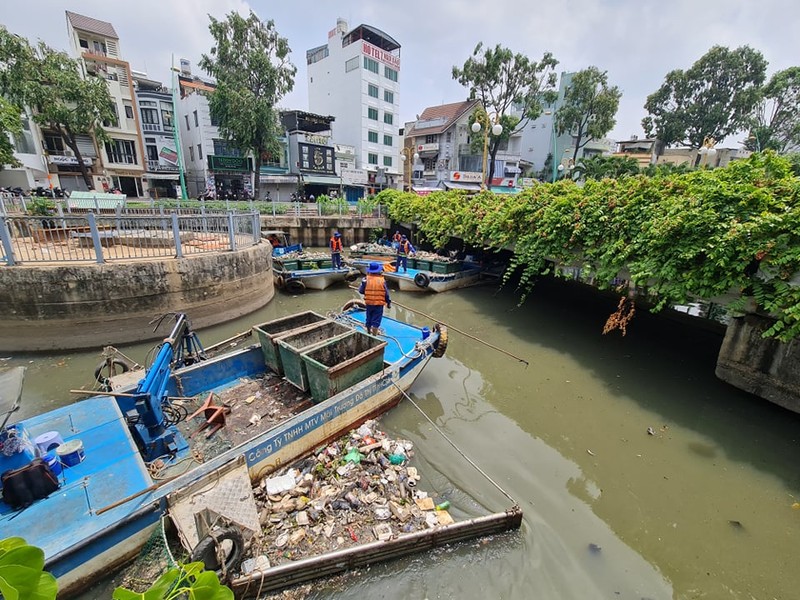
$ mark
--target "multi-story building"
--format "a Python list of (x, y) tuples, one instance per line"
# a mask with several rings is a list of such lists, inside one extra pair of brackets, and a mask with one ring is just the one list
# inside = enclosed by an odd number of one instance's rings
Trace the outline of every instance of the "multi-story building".
[(129, 63), (123, 60), (118, 35), (111, 23), (66, 11), (68, 36), (72, 52), (79, 60), (84, 77), (101, 77), (107, 82), (115, 115), (113, 120), (103, 124), (109, 139), (102, 144), (102, 150), (99, 154), (101, 167), (92, 169), (96, 188), (105, 190), (117, 188), (129, 196), (137, 197), (145, 195), (146, 184), (143, 178), (145, 169), (144, 151), (138, 122), (139, 118), (133, 79)]
[(160, 82), (150, 79), (143, 73), (132, 71), (137, 102), (139, 108), (141, 131), (144, 142), (144, 153), (147, 171), (144, 177), (148, 180), (149, 194), (152, 198), (167, 197), (171, 198), (180, 197), (179, 182), (179, 156), (175, 139), (174, 125), (175, 121), (172, 91)]
[(348, 171), (345, 190), (349, 199), (354, 199), (367, 192), (385, 187), (393, 187), (403, 170), (399, 153), (400, 44), (383, 31), (363, 23), (350, 30), (346, 21), (338, 19), (335, 28), (328, 32), (327, 43), (307, 51), (309, 110), (316, 114), (332, 115), (337, 121), (334, 143), (354, 148), (354, 170), (363, 171), (367, 182), (366, 187), (354, 183), (365, 178)]
[(33, 120), (32, 114), (26, 108), (21, 115), (21, 122), (22, 130), (19, 135), (11, 135), (14, 148), (14, 158), (19, 162), (19, 166), (3, 165), (0, 171), (0, 187), (13, 188), (20, 188), (25, 191), (38, 188), (60, 187), (57, 175), (48, 173), (48, 158), (44, 152), (44, 145), (40, 130)]

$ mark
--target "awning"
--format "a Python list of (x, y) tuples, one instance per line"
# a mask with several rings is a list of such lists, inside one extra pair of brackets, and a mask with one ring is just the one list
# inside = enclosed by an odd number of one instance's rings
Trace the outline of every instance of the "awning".
[(285, 175), (267, 175), (262, 172), (260, 176), (260, 181), (266, 183), (272, 183), (279, 184), (283, 183), (290, 184), (296, 184), (298, 180), (297, 176)]
[(519, 192), (520, 188), (504, 186), (491, 186), (490, 191), (496, 194), (515, 194)]
[(302, 176), (304, 184), (313, 184), (335, 186), (341, 186), (341, 178), (337, 176), (304, 175)]
[(445, 181), (444, 184), (448, 189), (463, 190), (467, 190), (478, 191), (481, 189), (481, 185), (478, 183), (466, 183)]

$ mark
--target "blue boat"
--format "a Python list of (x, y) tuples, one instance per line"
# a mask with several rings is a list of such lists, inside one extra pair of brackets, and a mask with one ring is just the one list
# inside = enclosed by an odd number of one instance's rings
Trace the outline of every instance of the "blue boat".
[[(12, 421), (17, 399), (6, 403), (6, 420), (0, 433), (0, 471), (3, 475), (3, 500), (0, 504), (0, 523), (4, 537), (18, 536), (45, 551), (45, 568), (57, 578), (61, 597), (71, 596), (136, 556), (168, 508), (168, 497), (191, 487), (216, 482), (220, 472), (241, 464), (253, 482), (396, 405), (432, 357), (442, 356), (447, 344), (444, 326), (419, 327), (385, 316), (380, 337), (366, 335), (364, 306), (353, 300), (340, 311), (325, 317), (308, 311), (252, 327), (249, 336), (261, 339), (208, 359), (201, 345), (192, 345), (193, 334), (185, 315), (176, 315), (174, 328), (162, 343), (150, 369), (122, 374), (129, 384), (111, 380), (110, 391), (18, 422)], [(197, 351), (182, 356), (183, 367), (173, 364), (178, 350), (188, 345)], [(58, 488), (49, 490), (50, 473), (56, 475)]]
[[(470, 262), (456, 262), (448, 263), (449, 272), (437, 272), (428, 268), (423, 269), (410, 267), (402, 271), (397, 271), (394, 265), (396, 257), (392, 255), (382, 255), (379, 260), (391, 268), (384, 268), (383, 277), (396, 286), (398, 290), (406, 292), (442, 292), (476, 285), (483, 282), (489, 277), (496, 282), (497, 276), (487, 271), (477, 264)], [(379, 259), (378, 255), (372, 257), (351, 259), (347, 261), (362, 273), (366, 273), (369, 263)]]

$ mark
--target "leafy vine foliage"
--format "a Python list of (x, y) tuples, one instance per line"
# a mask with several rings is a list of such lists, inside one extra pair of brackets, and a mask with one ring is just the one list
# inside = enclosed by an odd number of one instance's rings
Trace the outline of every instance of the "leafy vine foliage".
[(473, 245), (511, 249), (515, 253), (505, 275), (506, 282), (518, 271), (523, 300), (549, 262), (581, 267), (599, 288), (617, 287), (619, 277), (627, 281), (627, 290), (653, 303), (653, 310), (701, 299), (710, 300), (731, 294), (742, 295), (728, 309), (741, 310), (749, 297), (755, 300), (757, 310), (776, 319), (764, 335), (786, 341), (800, 336), (800, 181), (786, 159), (767, 151), (718, 169), (586, 181), (583, 187), (569, 180), (537, 185), (514, 195), (497, 195), (485, 191), (471, 196), (459, 191), (436, 192), (424, 197), (389, 189), (378, 195), (395, 221), (416, 222), (423, 237), (437, 248), (442, 246), (454, 235)]

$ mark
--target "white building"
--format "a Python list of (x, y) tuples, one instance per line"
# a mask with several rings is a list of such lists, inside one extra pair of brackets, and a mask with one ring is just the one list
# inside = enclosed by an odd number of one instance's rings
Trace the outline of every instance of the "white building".
[(21, 164), (16, 167), (5, 165), (0, 170), (0, 187), (13, 188), (20, 188), (24, 191), (41, 187), (45, 189), (52, 187), (59, 187), (59, 182), (56, 176), (51, 176), (48, 170), (47, 157), (44, 153), (44, 145), (40, 129), (34, 122), (30, 111), (26, 109), (21, 115), (21, 122), (22, 130), (19, 135), (12, 135), (11, 140), (14, 146), (14, 157)]
[[(367, 191), (393, 186), (404, 170), (400, 160), (399, 119), (400, 85), (400, 44), (387, 34), (371, 26), (362, 24), (349, 31), (347, 21), (338, 18), (335, 28), (328, 32), (328, 39), (325, 44), (307, 51), (309, 109), (312, 113), (335, 116), (336, 126), (334, 143), (354, 147), (355, 170), (366, 171), (367, 188), (349, 185), (345, 189), (348, 199), (354, 199)], [(347, 182), (364, 180), (349, 172)]]
[[(100, 155), (101, 164), (99, 169), (94, 169), (95, 188), (99, 190), (118, 188), (130, 197), (145, 196), (146, 185), (143, 179), (145, 168), (145, 154), (140, 134), (139, 119), (132, 74), (129, 63), (123, 60), (118, 35), (111, 23), (66, 11), (68, 36), (72, 54), (79, 59), (84, 77), (100, 77), (106, 81), (112, 99), (115, 116), (114, 121), (102, 124), (110, 140), (102, 144)], [(83, 189), (77, 181), (77, 189)]]

